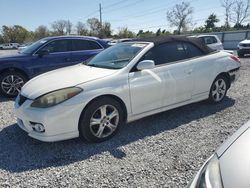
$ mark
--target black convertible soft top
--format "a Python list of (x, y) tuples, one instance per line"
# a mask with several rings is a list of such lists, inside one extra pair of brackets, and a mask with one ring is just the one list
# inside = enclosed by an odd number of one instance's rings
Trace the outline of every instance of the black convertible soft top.
[(164, 36), (148, 38), (140, 39), (134, 39), (133, 41), (149, 42), (153, 42), (155, 46), (156, 46), (169, 42), (179, 41), (192, 43), (194, 45), (204, 52), (206, 54), (210, 54), (208, 53), (214, 52), (214, 50), (210, 48), (206, 45), (203, 43), (201, 39), (195, 37), (191, 37), (181, 36), (172, 35), (170, 36)]

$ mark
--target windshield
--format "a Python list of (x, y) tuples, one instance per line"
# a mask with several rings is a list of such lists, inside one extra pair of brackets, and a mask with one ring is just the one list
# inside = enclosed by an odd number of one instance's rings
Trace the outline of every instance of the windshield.
[(29, 46), (28, 46), (24, 49), (19, 52), (25, 54), (30, 54), (34, 52), (34, 50), (35, 50), (41, 46), (48, 41), (46, 40), (42, 39), (38, 41)]
[(88, 61), (87, 64), (88, 66), (92, 66), (96, 67), (112, 69), (120, 69), (124, 67), (141, 51), (147, 44), (143, 43), (120, 43), (108, 48), (97, 55), (93, 58)]

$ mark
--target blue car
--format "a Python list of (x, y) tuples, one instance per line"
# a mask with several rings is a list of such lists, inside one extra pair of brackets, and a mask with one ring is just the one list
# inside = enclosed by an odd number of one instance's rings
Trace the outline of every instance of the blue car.
[(62, 67), (73, 65), (84, 61), (97, 54), (101, 51), (108, 47), (108, 45), (105, 41), (98, 38), (92, 37), (70, 36), (59, 36), (55, 37), (50, 37), (42, 39), (34, 43), (30, 46), (18, 53), (20, 54), (0, 58), (0, 94), (8, 97), (12, 97), (16, 96), (19, 92), (22, 86), (30, 79), (42, 73), (56, 69)]

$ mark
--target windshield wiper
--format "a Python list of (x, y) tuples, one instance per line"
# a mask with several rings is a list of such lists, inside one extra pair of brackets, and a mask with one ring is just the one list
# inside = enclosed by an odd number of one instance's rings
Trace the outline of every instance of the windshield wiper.
[(113, 60), (112, 63), (115, 63), (113, 64), (125, 61), (128, 61), (130, 59), (128, 58), (125, 59)]

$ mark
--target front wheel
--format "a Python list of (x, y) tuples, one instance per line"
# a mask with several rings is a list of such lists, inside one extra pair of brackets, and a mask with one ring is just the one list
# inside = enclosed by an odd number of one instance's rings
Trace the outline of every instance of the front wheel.
[(227, 93), (228, 87), (229, 89), (228, 85), (228, 81), (224, 76), (220, 76), (216, 78), (211, 87), (209, 97), (209, 101), (212, 103), (218, 103), (222, 101), (225, 97)]
[(88, 105), (82, 114), (80, 120), (79, 125), (79, 129), (80, 137), (90, 142), (101, 142), (106, 140), (114, 136), (123, 122), (123, 111), (119, 102), (109, 97), (103, 97), (94, 101)]
[(27, 78), (22, 74), (18, 72), (12, 71), (8, 72), (6, 72), (1, 75), (0, 78), (0, 94), (1, 94), (7, 97), (13, 97), (17, 96), (19, 92), (20, 92), (23, 85), (27, 82)]

